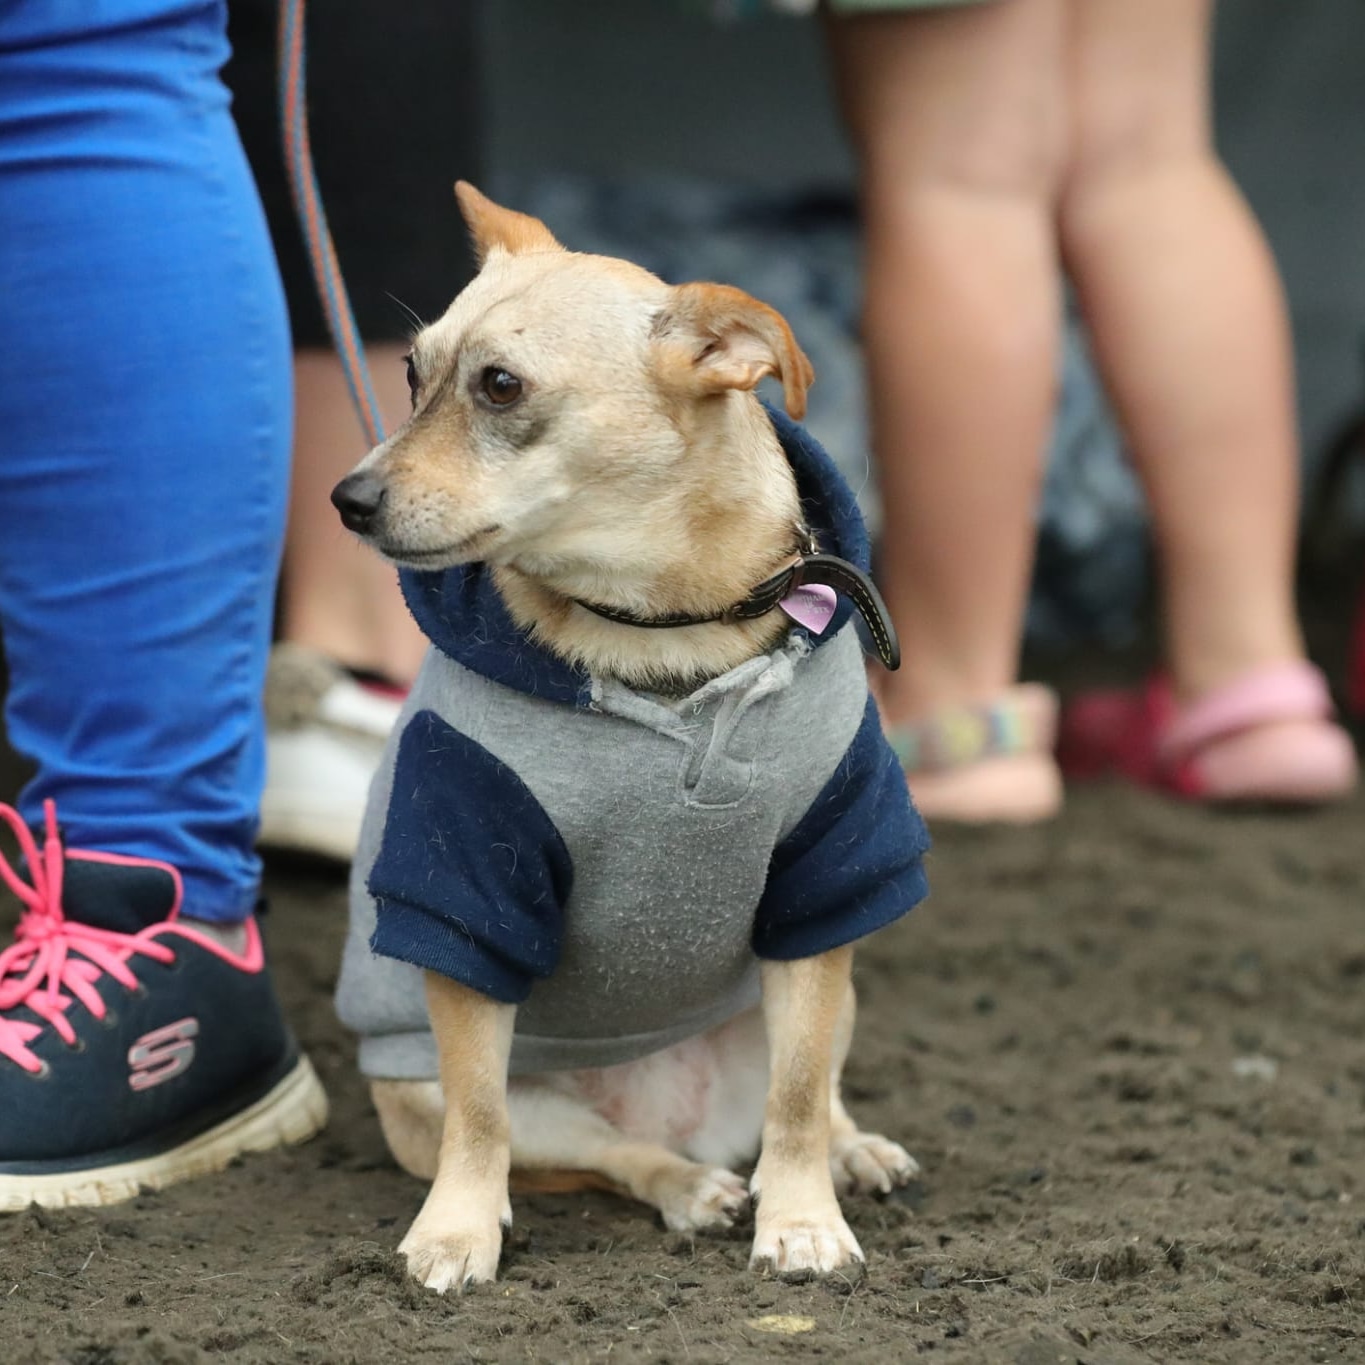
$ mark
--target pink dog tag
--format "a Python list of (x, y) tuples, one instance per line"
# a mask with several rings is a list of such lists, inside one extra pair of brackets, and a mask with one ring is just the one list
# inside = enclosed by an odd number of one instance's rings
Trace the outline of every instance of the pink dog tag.
[(838, 598), (834, 588), (821, 584), (808, 584), (798, 588), (778, 604), (791, 619), (817, 635), (822, 634), (828, 626), (836, 610)]

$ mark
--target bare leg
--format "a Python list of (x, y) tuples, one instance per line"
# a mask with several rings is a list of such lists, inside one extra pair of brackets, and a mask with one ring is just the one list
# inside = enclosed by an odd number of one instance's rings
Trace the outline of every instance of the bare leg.
[[(880, 580), (903, 643), (901, 672), (878, 679), (879, 698), (888, 726), (917, 720), (938, 709), (992, 700), (1015, 680), (1034, 542), (1033, 514), (1055, 399), (1060, 309), (1052, 204), (1064, 157), (1063, 0), (1001, 0), (991, 4), (832, 20), (829, 31), (845, 116), (859, 156), (866, 250), (864, 325), (874, 435), (885, 507)], [(1041, 758), (1021, 779), (1020, 814), (1047, 814), (1060, 800), (1055, 768)], [(918, 781), (912, 772), (912, 786), (925, 814), (955, 814), (956, 796), (933, 773)]]
[[(412, 681), (425, 650), (426, 642), (402, 602), (395, 570), (343, 529), (329, 500), (331, 489), (366, 453), (366, 442), (353, 409), (337, 357), (332, 351), (302, 350), (295, 355), (296, 414), (294, 466), (282, 588), (282, 627), (285, 640), (311, 648), (344, 665), (376, 671), (403, 683)], [(371, 370), (386, 424), (391, 430), (406, 418), (409, 408), (401, 342), (369, 347)]]
[(1151, 502), (1163, 568), (1170, 666), (1178, 690), (1189, 699), (1260, 665), (1302, 657), (1292, 595), (1298, 464), (1286, 309), (1272, 259), (1251, 212), (1212, 151), (1208, 117), (1208, 0), (1071, 0), (1071, 73), (1076, 133), (1058, 220), (1067, 264), (1077, 285), (1103, 373), (1128, 435)]

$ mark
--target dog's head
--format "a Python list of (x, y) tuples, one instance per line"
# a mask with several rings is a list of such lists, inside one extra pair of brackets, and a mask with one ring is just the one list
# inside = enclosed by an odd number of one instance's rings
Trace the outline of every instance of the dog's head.
[(687, 484), (686, 469), (697, 431), (723, 420), (729, 404), (771, 374), (779, 378), (790, 415), (801, 417), (812, 370), (780, 314), (737, 289), (705, 283), (670, 287), (649, 272), (624, 261), (566, 251), (540, 221), (495, 204), (464, 182), (455, 191), (482, 269), (441, 318), (416, 335), (408, 362), (414, 409), (408, 420), (336, 487), (332, 496), (345, 524), (398, 564), (433, 570), (479, 560), (510, 564), (531, 557), (541, 564), (613, 560), (658, 531), (658, 502)]

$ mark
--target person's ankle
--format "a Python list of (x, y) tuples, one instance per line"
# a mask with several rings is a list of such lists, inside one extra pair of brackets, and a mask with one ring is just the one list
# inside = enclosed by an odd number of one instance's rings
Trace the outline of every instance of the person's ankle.
[(1019, 685), (1012, 680), (976, 684), (963, 680), (941, 678), (934, 680), (902, 679), (897, 675), (882, 674), (880, 680), (874, 677), (872, 689), (884, 726), (889, 729), (922, 724), (943, 713), (990, 705)]
[(178, 923), (206, 938), (234, 956), (242, 956), (248, 947), (249, 936), (246, 924), (242, 922), (226, 922), (201, 920), (188, 916), (182, 916)]
[(1300, 641), (1288, 641), (1278, 644), (1268, 644), (1258, 647), (1172, 651), (1168, 668), (1169, 681), (1176, 701), (1183, 706), (1191, 704), (1261, 671), (1307, 663), (1306, 654)]

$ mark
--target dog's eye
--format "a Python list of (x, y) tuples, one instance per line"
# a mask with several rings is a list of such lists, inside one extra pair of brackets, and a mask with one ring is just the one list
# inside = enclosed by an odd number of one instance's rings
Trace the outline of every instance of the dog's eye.
[(409, 353), (404, 357), (408, 387), (414, 404), (419, 384), (419, 380), (413, 355)]
[(481, 388), (484, 395), (495, 406), (505, 407), (516, 401), (522, 393), (522, 383), (518, 378), (507, 371), (497, 367), (488, 367), (483, 373), (481, 380)]

